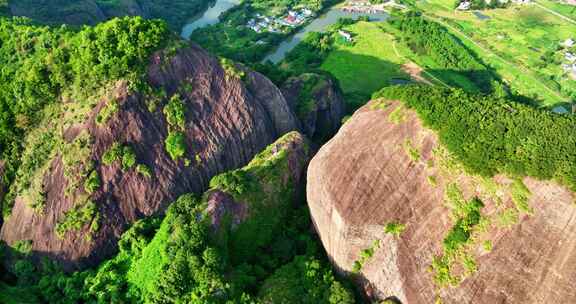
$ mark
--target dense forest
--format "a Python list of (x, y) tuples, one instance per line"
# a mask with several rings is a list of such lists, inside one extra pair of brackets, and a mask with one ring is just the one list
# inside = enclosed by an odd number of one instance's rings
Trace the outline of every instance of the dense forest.
[[(430, 21), (418, 13), (413, 12), (400, 16), (391, 23), (401, 31), (402, 37), (416, 54), (428, 56), (441, 67), (444, 71), (438, 75), (453, 73), (459, 73), (470, 79), (476, 85), (476, 90), (487, 93), (492, 91), (494, 86), (500, 85), (491, 71), (476, 57), (474, 53), (467, 48), (454, 36), (438, 23)], [(454, 86), (459, 86), (459, 83), (455, 83), (449, 76), (444, 79)]]
[(63, 24), (76, 25), (93, 25), (114, 17), (131, 16), (139, 16), (147, 18), (160, 18), (167, 22), (170, 28), (175, 31), (179, 31), (186, 21), (205, 10), (212, 0), (178, 0), (174, 1), (162, 0), (140, 0), (130, 1), (108, 0), (83, 0), (79, 1), (69, 0), (55, 0), (39, 1), (31, 0), (11, 1), (5, 0), (4, 4), (0, 0), (0, 15), (2, 15), (2, 7), (6, 6), (6, 13), (10, 11), (17, 16), (25, 16), (39, 23), (55, 25)]
[(415, 109), (426, 125), (437, 132), (442, 143), (473, 173), (488, 176), (503, 173), (513, 176), (530, 176), (544, 180), (555, 180), (568, 186), (572, 189), (576, 190), (576, 169), (573, 165), (576, 161), (576, 139), (572, 133), (576, 126), (576, 120), (573, 116), (561, 115), (504, 99), (467, 93), (460, 89), (449, 89), (421, 86), (387, 87), (373, 96), (401, 100), (409, 107)]
[[(0, 289), (4, 295), (1, 299), (7, 301), (25, 297), (31, 302), (40, 301), (50, 303), (142, 303), (335, 303), (342, 304), (355, 302), (354, 296), (346, 284), (336, 279), (317, 242), (309, 232), (311, 223), (306, 204), (300, 204), (294, 209), (292, 198), (297, 194), (295, 180), (286, 177), (288, 166), (288, 153), (276, 153), (270, 146), (243, 168), (216, 176), (210, 183), (210, 189), (202, 197), (192, 194), (184, 194), (172, 204), (163, 218), (152, 217), (136, 222), (122, 237), (118, 244), (120, 251), (115, 257), (102, 263), (97, 269), (65, 274), (53, 263), (47, 260), (37, 267), (27, 259), (31, 249), (24, 242), (13, 248), (3, 247), (1, 254), (14, 261), (10, 274), (4, 272), (3, 279), (12, 284), (0, 283)], [(253, 209), (249, 218), (238, 224), (230, 217), (223, 217), (217, 227), (206, 212), (209, 198), (215, 192), (226, 193), (238, 201), (246, 202)], [(278, 144), (297, 138), (298, 134), (290, 133), (278, 140)]]

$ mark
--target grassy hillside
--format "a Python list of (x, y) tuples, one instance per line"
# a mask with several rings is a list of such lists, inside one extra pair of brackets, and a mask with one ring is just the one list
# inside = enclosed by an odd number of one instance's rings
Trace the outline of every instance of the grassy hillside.
[(348, 43), (340, 39), (334, 44), (333, 49), (319, 68), (329, 72), (338, 79), (345, 95), (358, 94), (362, 96), (368, 96), (382, 87), (390, 85), (393, 79), (410, 79), (408, 75), (402, 71), (401, 65), (408, 61), (396, 52), (395, 39), (380, 28), (380, 24), (362, 21), (343, 28), (353, 34), (354, 42)]

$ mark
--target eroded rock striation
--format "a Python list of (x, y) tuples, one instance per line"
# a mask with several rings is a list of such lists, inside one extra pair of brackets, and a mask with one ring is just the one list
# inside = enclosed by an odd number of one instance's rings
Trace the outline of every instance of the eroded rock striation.
[[(184, 193), (205, 191), (212, 176), (245, 165), (259, 152), (283, 134), (297, 128), (296, 118), (290, 110), (279, 89), (263, 76), (235, 65), (225, 66), (197, 46), (178, 49), (175, 55), (160, 51), (152, 57), (147, 74), (150, 92), (143, 92), (129, 87), (129, 82), (119, 81), (111, 86), (88, 112), (86, 121), (63, 124), (73, 112), (69, 109), (42, 127), (46, 130), (61, 128), (62, 149), (56, 148), (45, 166), (36, 171), (29, 187), (15, 190), (15, 204), (0, 233), (1, 239), (12, 245), (18, 242), (30, 242), (34, 257), (48, 256), (59, 261), (69, 270), (94, 265), (115, 253), (117, 240), (129, 225), (137, 219), (163, 212), (169, 203)], [(170, 134), (175, 134), (175, 147), (185, 147), (173, 157), (167, 150)], [(35, 145), (27, 145), (28, 149), (36, 149)]]
[(309, 165), (307, 195), (314, 223), (329, 257), (338, 270), (353, 276), (369, 298), (381, 300), (394, 297), (404, 303), (434, 303), (438, 298), (443, 303), (571, 303), (576, 301), (576, 290), (572, 287), (576, 276), (576, 208), (574, 204), (574, 193), (556, 183), (528, 178), (519, 179), (499, 175), (491, 179), (467, 174), (448, 152), (439, 144), (435, 133), (424, 127), (414, 112), (403, 107), (400, 102), (376, 100), (358, 110), (329, 143), (322, 147)]

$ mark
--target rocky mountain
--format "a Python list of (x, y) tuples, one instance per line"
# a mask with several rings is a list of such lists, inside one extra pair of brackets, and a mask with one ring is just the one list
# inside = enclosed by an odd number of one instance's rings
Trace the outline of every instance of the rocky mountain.
[(351, 274), (370, 299), (394, 299), (406, 303), (488, 303), (570, 303), (576, 301), (573, 283), (576, 278), (576, 258), (574, 237), (576, 233), (574, 193), (556, 182), (509, 176), (499, 174), (491, 178), (474, 175), (467, 170), (440, 144), (436, 133), (424, 126), (416, 113), (398, 101), (374, 100), (356, 112), (331, 141), (320, 149), (309, 165), (307, 195), (314, 223), (329, 257), (340, 272)]
[(306, 73), (301, 75), (287, 79), (282, 86), (282, 91), (286, 99), (290, 106), (299, 118), (303, 132), (310, 138), (321, 141), (326, 140), (336, 133), (341, 124), (341, 120), (344, 115), (344, 100), (341, 93), (333, 80), (326, 76), (310, 73)]
[(190, 1), (180, 0), (176, 1), (156, 0), (127, 0), (111, 1), (89, 0), (74, 1), (68, 0), (45, 0), (37, 1), (26, 0), (22, 1), (9, 1), (8, 6), (10, 13), (15, 16), (25, 16), (39, 22), (51, 24), (63, 24), (82, 25), (87, 24), (92, 25), (110, 18), (124, 16), (141, 16), (147, 18), (160, 18), (165, 20), (169, 23), (173, 30), (179, 31), (183, 24), (189, 19), (206, 9), (210, 2), (209, 0), (196, 0)]
[[(35, 172), (33, 178), (20, 177), (15, 180), (16, 185), (32, 185), (28, 187), (14, 187), (16, 195), (15, 204), (1, 231), (1, 238), (12, 246), (25, 244), (30, 247), (36, 258), (47, 256), (61, 262), (68, 269), (80, 268), (97, 263), (115, 252), (118, 239), (128, 226), (137, 219), (163, 212), (170, 202), (183, 193), (204, 191), (213, 175), (244, 165), (256, 154), (283, 134), (297, 129), (298, 123), (279, 89), (263, 76), (224, 60), (220, 61), (195, 45), (170, 51), (158, 52), (152, 56), (147, 72), (150, 89), (146, 91), (131, 88), (127, 81), (118, 81), (103, 91), (95, 107), (86, 110), (86, 121), (77, 121), (83, 113), (70, 104), (67, 112), (47, 121), (38, 128), (40, 133), (60, 128), (63, 136), (62, 149), (52, 149), (49, 161)], [(41, 146), (34, 144), (38, 134), (33, 132), (27, 138), (26, 156)]]

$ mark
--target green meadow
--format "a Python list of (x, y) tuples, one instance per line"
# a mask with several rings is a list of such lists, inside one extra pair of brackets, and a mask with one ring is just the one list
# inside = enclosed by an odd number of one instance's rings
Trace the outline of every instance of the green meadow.
[(395, 49), (394, 37), (384, 32), (380, 27), (380, 23), (361, 21), (352, 25), (345, 27), (345, 31), (351, 32), (354, 38), (354, 43), (347, 43), (339, 40), (334, 44), (334, 48), (323, 63), (320, 68), (329, 72), (338, 79), (345, 94), (352, 95), (370, 96), (374, 92), (385, 86), (392, 84), (394, 80), (410, 80), (409, 75), (402, 71), (402, 65), (408, 61), (399, 55)]

